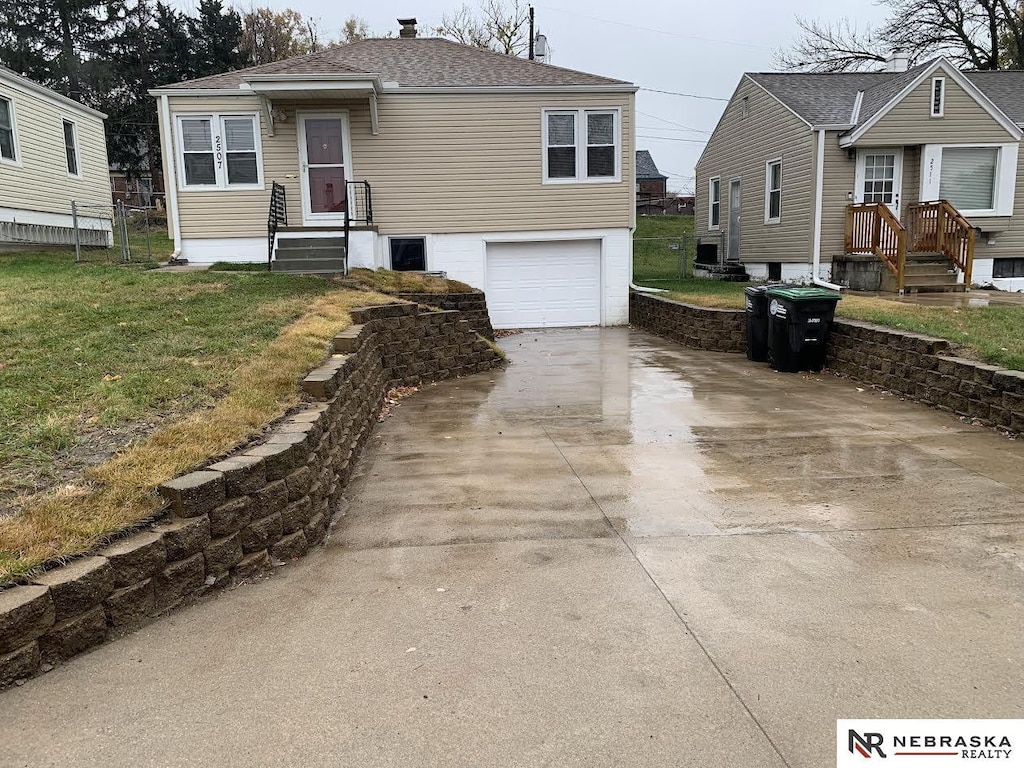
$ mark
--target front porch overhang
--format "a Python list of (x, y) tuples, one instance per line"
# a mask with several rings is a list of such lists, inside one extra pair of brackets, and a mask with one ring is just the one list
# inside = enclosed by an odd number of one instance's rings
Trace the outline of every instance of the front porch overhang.
[(322, 75), (266, 74), (254, 74), (243, 78), (241, 88), (261, 97), (270, 136), (274, 133), (274, 100), (309, 102), (341, 100), (367, 100), (370, 109), (371, 131), (375, 136), (379, 133), (377, 106), (377, 95), (382, 91), (382, 83), (378, 74), (355, 74), (351, 75), (337, 74)]

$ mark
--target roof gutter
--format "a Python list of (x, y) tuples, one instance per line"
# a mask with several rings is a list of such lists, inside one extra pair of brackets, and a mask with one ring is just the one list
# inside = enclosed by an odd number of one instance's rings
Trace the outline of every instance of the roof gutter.
[(823, 206), (824, 166), (825, 137), (826, 133), (824, 128), (816, 129), (817, 137), (815, 172), (815, 196), (812, 253), (812, 271), (811, 282), (815, 285), (838, 291), (843, 287), (820, 278), (821, 238)]

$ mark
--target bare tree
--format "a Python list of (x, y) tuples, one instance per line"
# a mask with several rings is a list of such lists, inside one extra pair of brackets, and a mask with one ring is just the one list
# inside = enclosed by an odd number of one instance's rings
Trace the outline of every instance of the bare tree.
[(239, 11), (242, 19), (242, 47), (247, 53), (251, 64), (256, 65), (277, 61), (322, 50), (333, 43), (322, 38), (318, 20), (304, 18), (298, 11), (288, 8), (278, 11), (268, 7), (251, 7), (246, 11)]
[(1024, 42), (1024, 19), (1021, 2), (1012, 0), (881, 0), (890, 10), (890, 16), (879, 29), (859, 28), (847, 19), (831, 22), (797, 19), (801, 34), (791, 48), (775, 52), (775, 63), (784, 69), (825, 72), (850, 71), (876, 68), (894, 50), (903, 50), (913, 64), (942, 54), (961, 67), (982, 70), (1001, 69), (1020, 65)]
[(436, 33), (464, 44), (493, 50), (508, 55), (523, 55), (529, 48), (529, 8), (518, 0), (512, 0), (511, 5), (505, 0), (483, 0), (476, 10), (465, 5), (454, 11), (445, 13), (442, 17), (441, 24), (435, 29)]
[(345, 21), (341, 30), (341, 43), (346, 44), (365, 39), (371, 36), (368, 24), (365, 19), (351, 14)]

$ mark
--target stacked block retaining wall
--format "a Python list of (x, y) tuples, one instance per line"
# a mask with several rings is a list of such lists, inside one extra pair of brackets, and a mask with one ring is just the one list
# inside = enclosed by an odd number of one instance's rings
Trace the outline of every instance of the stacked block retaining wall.
[(301, 383), (312, 401), (274, 426), (262, 442), (160, 486), (159, 492), (167, 504), (162, 521), (79, 560), (39, 575), (32, 583), (0, 590), (0, 689), (142, 625), (204, 594), (257, 574), (275, 562), (300, 557), (323, 539), (357, 459), (376, 422), (387, 390), (394, 385), (412, 385), (489, 370), (504, 363), (501, 355), (472, 329), (459, 311), (427, 311), (414, 304), (397, 304), (353, 310), (353, 325), (334, 338), (334, 353)]

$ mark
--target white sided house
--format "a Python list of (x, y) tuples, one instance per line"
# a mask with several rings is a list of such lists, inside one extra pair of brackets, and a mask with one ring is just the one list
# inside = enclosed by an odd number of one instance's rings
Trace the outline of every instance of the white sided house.
[[(72, 201), (97, 206), (111, 206), (103, 115), (0, 66), (0, 250), (48, 244), (69, 245), (74, 243)], [(105, 219), (87, 214), (79, 218), (80, 238), (84, 245), (105, 246), (112, 242), (108, 208)]]
[(486, 291), (495, 327), (614, 325), (627, 323), (634, 209), (633, 126), (634, 85), (438, 39), (415, 37), (415, 20), (402, 20), (402, 37), (366, 40), (305, 56), (158, 89), (170, 231), (178, 256), (200, 265), (217, 261), (263, 262), (275, 270), (334, 273), (347, 266), (440, 272)]
[(1019, 152), (1024, 122), (1024, 71), (962, 72), (946, 59), (938, 58), (908, 69), (906, 57), (896, 53), (882, 72), (819, 74), (791, 73), (745, 73), (696, 166), (696, 229), (705, 263), (741, 264), (752, 277), (773, 280), (827, 280), (857, 289), (892, 291), (962, 290), (972, 284), (1016, 291), (1024, 290), (1024, 153)]

